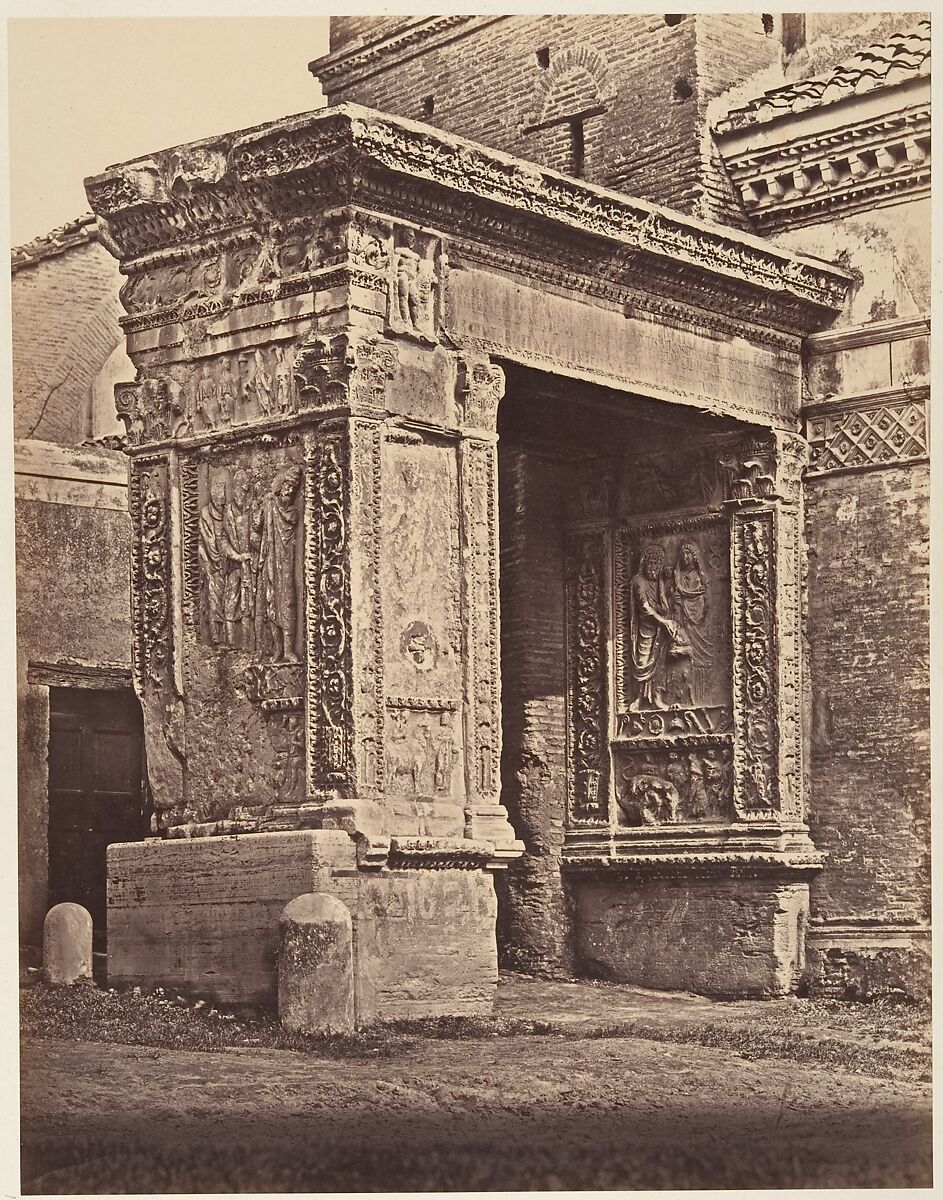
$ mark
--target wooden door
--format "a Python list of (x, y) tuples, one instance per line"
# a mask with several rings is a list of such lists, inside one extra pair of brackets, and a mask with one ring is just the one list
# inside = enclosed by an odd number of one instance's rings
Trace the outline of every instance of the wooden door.
[(113, 842), (141, 840), (148, 832), (143, 783), (142, 721), (139, 703), (130, 689), (112, 691), (76, 688), (50, 688), (48, 862), (49, 906), (68, 900), (84, 905), (93, 917), (96, 947), (104, 949), (106, 922), (106, 847)]

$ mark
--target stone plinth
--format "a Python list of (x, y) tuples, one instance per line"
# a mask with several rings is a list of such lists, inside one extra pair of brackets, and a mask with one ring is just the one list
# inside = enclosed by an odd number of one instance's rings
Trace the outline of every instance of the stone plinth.
[(71, 985), (83, 979), (90, 979), (92, 974), (92, 949), (93, 925), (91, 916), (85, 908), (75, 903), (66, 902), (54, 906), (46, 915), (43, 932), (43, 976), (47, 983), (54, 985)]
[(159, 985), (190, 990), (219, 1002), (275, 1006), (277, 995), (276, 956), (280, 916), (287, 903), (305, 892), (330, 893), (350, 910), (353, 930), (355, 1015), (358, 1026), (378, 1020), (449, 1015), (482, 1015), (490, 1012), (497, 979), (495, 931), (496, 903), (491, 875), (477, 868), (358, 870), (353, 840), (343, 831), (309, 830), (277, 833), (124, 843), (109, 847), (109, 980), (112, 985)]
[(336, 897), (323, 893), (312, 893), (296, 898), (285, 907), (280, 918), (277, 961), (279, 1018), (284, 1027), (292, 1031), (346, 1032), (354, 1029), (354, 977), (352, 923), (350, 911)]
[(809, 884), (762, 879), (709, 878), (680, 874), (673, 878), (638, 880), (585, 880), (574, 886), (577, 953), (580, 970), (593, 976), (660, 989), (693, 991), (720, 997), (764, 998), (785, 995), (794, 989), (802, 970)]

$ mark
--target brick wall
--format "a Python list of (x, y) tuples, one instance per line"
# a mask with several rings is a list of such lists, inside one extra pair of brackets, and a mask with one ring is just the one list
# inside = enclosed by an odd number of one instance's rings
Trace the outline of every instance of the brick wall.
[(928, 467), (916, 465), (810, 478), (806, 490), (806, 531), (809, 547), (809, 633), (813, 702), (810, 822), (814, 843), (830, 855), (825, 869), (814, 881), (811, 898), (812, 918), (918, 922), (929, 919), (929, 860)]
[[(76, 445), (92, 432), (91, 396), (93, 383), (123, 337), (117, 318), (123, 313), (117, 294), (122, 280), (116, 261), (97, 240), (91, 239), (52, 256), (17, 267), (12, 282), (12, 327), (15, 436)], [(133, 379), (133, 369), (128, 361), (125, 379)]]
[[(391, 54), (386, 66), (363, 81), (329, 91), (330, 102), (353, 101), (430, 124), (571, 174), (580, 158), (585, 179), (685, 211), (741, 221), (705, 125), (706, 99), (779, 56), (779, 41), (765, 34), (759, 14), (716, 16), (619, 15), (512, 16), (464, 33), (459, 26), (449, 41), (401, 56)], [(575, 152), (569, 124), (540, 129), (541, 121), (578, 114), (596, 106), (605, 111), (584, 120), (582, 152)], [(366, 18), (344, 18), (336, 39), (364, 35)]]
[(572, 969), (571, 923), (558, 862), (563, 840), (566, 771), (564, 586), (561, 497), (563, 471), (559, 462), (501, 442), (499, 452), (501, 547), (502, 711), (503, 726), (502, 795), (517, 835), (525, 841), (526, 853), (496, 880), (499, 890), (499, 947), (503, 964), (538, 973)]

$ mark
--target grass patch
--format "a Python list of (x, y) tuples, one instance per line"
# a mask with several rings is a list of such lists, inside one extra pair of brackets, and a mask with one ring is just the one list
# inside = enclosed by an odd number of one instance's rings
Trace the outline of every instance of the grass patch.
[[(927, 1012), (914, 1006), (867, 1006), (838, 1001), (795, 1001), (757, 1004), (754, 1021), (728, 1020), (719, 1004), (717, 1022), (681, 1020), (673, 1024), (628, 1020), (582, 1026), (543, 1020), (496, 1017), (447, 1017), (392, 1021), (357, 1033), (317, 1034), (290, 1033), (281, 1027), (274, 1013), (229, 1009), (157, 989), (106, 990), (89, 983), (66, 988), (49, 988), (36, 975), (21, 991), (21, 1029), (26, 1036), (200, 1051), (239, 1049), (287, 1050), (330, 1059), (370, 1060), (418, 1055), (424, 1042), (542, 1036), (571, 1039), (632, 1038), (679, 1045), (689, 1044), (733, 1052), (749, 1059), (776, 1058), (887, 1078), (907, 1078), (921, 1082), (931, 1078)], [(834, 1036), (836, 1026), (856, 1037)]]

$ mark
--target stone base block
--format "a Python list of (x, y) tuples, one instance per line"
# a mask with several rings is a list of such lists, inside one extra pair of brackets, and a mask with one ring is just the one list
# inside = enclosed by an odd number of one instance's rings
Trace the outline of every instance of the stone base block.
[(496, 904), (492, 877), (482, 869), (357, 870), (354, 840), (342, 830), (300, 830), (280, 833), (116, 844), (108, 849), (108, 972), (111, 985), (165, 986), (203, 995), (218, 1003), (277, 1004), (276, 957), (280, 914), (289, 901), (310, 891), (334, 894), (352, 912), (356, 1022), (360, 1027), (376, 1020), (453, 1015), (481, 1015), (490, 1013), (497, 981)]
[(718, 997), (761, 998), (785, 995), (796, 987), (803, 965), (803, 950), (808, 908), (807, 883), (749, 879), (676, 877), (655, 879), (579, 880), (574, 883), (578, 964), (581, 972), (612, 980), (658, 989), (693, 991)]
[(926, 1000), (931, 993), (932, 967), (929, 932), (877, 927), (842, 930), (812, 928), (808, 941), (803, 981), (810, 995), (860, 1000), (872, 1000), (889, 996), (903, 996), (913, 1000)]

